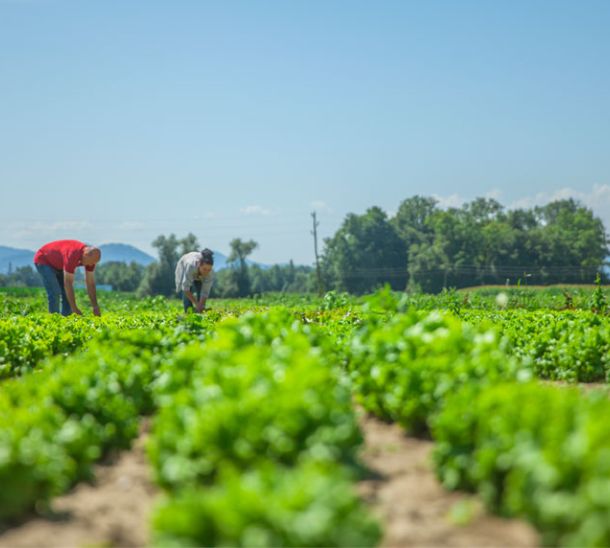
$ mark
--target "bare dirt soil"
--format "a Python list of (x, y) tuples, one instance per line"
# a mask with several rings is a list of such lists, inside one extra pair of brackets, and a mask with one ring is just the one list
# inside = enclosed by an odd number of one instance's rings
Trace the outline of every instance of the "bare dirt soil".
[[(500, 519), (486, 514), (475, 497), (446, 491), (438, 482), (432, 470), (430, 459), (433, 442), (409, 437), (396, 425), (389, 425), (362, 414), (361, 423), (365, 437), (364, 461), (372, 476), (358, 485), (359, 493), (371, 506), (384, 528), (383, 547), (494, 547), (507, 546), (532, 547), (538, 544), (538, 535), (525, 523)], [(51, 515), (35, 518), (0, 534), (0, 548), (115, 546), (125, 547), (146, 546), (149, 542), (149, 513), (158, 493), (152, 482), (144, 447), (147, 436), (146, 422), (133, 448), (96, 467), (96, 484), (80, 484), (67, 494), (53, 500)]]
[(127, 547), (148, 545), (149, 528), (148, 515), (158, 492), (151, 480), (149, 467), (144, 449), (149, 423), (145, 421), (142, 425), (140, 435), (131, 450), (123, 452), (95, 468), (95, 484), (80, 483), (70, 492), (53, 500), (51, 513), (47, 516), (34, 518), (19, 526), (0, 534), (0, 547), (7, 548), (36, 547), (50, 547), (116, 546)]
[(556, 386), (562, 388), (571, 388), (576, 387), (580, 388), (586, 392), (597, 390), (605, 390), (610, 394), (610, 384), (601, 382), (578, 383), (556, 380), (546, 380), (543, 379), (539, 381), (544, 385)]
[(499, 519), (486, 513), (476, 498), (467, 494), (449, 492), (441, 486), (433, 472), (430, 457), (434, 442), (406, 436), (400, 426), (387, 424), (363, 414), (360, 419), (365, 438), (364, 462), (374, 475), (359, 484), (359, 493), (369, 502), (382, 524), (384, 532), (382, 546), (393, 547), (533, 547), (539, 544), (538, 534), (527, 524), (520, 521)]

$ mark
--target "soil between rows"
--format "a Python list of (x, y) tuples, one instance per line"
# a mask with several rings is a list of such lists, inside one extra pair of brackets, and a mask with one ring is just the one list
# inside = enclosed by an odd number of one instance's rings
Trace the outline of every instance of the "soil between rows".
[(81, 483), (68, 493), (52, 500), (52, 515), (34, 518), (0, 535), (0, 548), (50, 547), (119, 546), (123, 547), (146, 546), (149, 540), (149, 529), (148, 516), (159, 490), (151, 481), (151, 473), (145, 450), (150, 421), (146, 419), (141, 423), (140, 434), (130, 450), (122, 452), (95, 467), (95, 484)]
[(384, 423), (375, 418), (363, 415), (360, 420), (365, 439), (365, 447), (362, 457), (367, 467), (374, 473), (374, 477), (359, 484), (359, 492), (370, 505), (382, 523), (384, 534), (381, 547), (531, 547), (539, 545), (539, 536), (527, 523), (517, 520), (507, 520), (492, 516), (485, 512), (476, 497), (464, 493), (447, 491), (438, 481), (432, 468), (430, 457), (434, 445), (432, 441), (406, 436), (398, 425)]
[[(460, 493), (447, 492), (437, 480), (429, 463), (433, 442), (406, 436), (397, 425), (389, 425), (369, 416), (361, 415), (360, 420), (366, 442), (361, 456), (372, 477), (358, 483), (358, 491), (381, 522), (384, 530), (383, 547), (411, 546), (422, 547), (458, 546), (462, 547), (537, 546), (539, 536), (524, 522), (499, 519), (484, 512), (474, 497)], [(0, 548), (112, 546), (128, 547), (149, 545), (149, 513), (159, 492), (151, 480), (151, 474), (144, 448), (148, 434), (148, 422), (144, 422), (140, 435), (131, 450), (123, 452), (109, 462), (96, 467), (96, 480), (94, 484), (81, 483), (65, 495), (55, 499), (52, 505), (53, 515), (35, 518), (0, 534)]]

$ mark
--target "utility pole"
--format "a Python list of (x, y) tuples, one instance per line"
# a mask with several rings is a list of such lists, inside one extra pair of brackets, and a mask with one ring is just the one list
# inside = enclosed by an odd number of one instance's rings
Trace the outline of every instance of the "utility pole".
[(323, 290), (321, 274), (319, 262), (318, 248), (317, 237), (317, 228), (319, 224), (316, 217), (316, 213), (314, 210), (311, 214), (313, 221), (313, 231), (311, 232), (314, 238), (314, 247), (316, 267), (316, 271), (318, 286), (318, 292), (321, 297), (323, 293)]

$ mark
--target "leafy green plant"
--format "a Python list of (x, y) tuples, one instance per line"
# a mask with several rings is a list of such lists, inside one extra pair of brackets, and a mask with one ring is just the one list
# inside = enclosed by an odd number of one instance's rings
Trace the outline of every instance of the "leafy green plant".
[(332, 310), (338, 308), (343, 308), (347, 307), (350, 303), (350, 299), (348, 294), (343, 292), (338, 292), (333, 290), (326, 293), (322, 299), (321, 310)]
[(352, 407), (350, 388), (343, 380), (340, 369), (322, 352), (332, 340), (313, 324), (295, 321), (293, 313), (277, 309), (265, 314), (249, 314), (222, 322), (204, 347), (195, 344), (187, 346), (163, 366), (153, 389), (160, 409), (154, 421), (149, 446), (149, 454), (157, 480), (171, 495), (155, 516), (154, 527), (158, 544), (315, 545), (372, 545), (378, 538), (378, 529), (366, 515), (348, 484), (357, 468), (356, 454), (361, 438)]
[(474, 325), (494, 325), (509, 344), (508, 351), (519, 359), (531, 362), (534, 373), (541, 378), (574, 382), (598, 382), (610, 379), (610, 318), (585, 311), (531, 311), (513, 310), (492, 315), (468, 312), (463, 314), (464, 319)]
[(506, 353), (503, 342), (495, 332), (484, 329), (478, 329), (447, 314), (410, 311), (403, 314), (397, 314), (384, 324), (380, 326), (364, 324), (353, 338), (349, 366), (352, 380), (358, 399), (366, 409), (385, 419), (396, 421), (412, 432), (427, 431), (429, 419), (442, 405), (446, 396), (462, 385), (467, 383), (479, 385), (527, 376), (529, 372)]
[(160, 546), (337, 546), (375, 546), (381, 537), (379, 527), (368, 515), (352, 488), (347, 474), (339, 467), (303, 463), (291, 469), (275, 466), (267, 463), (245, 472), (225, 467), (220, 473), (218, 483), (205, 489), (190, 487), (158, 506), (153, 517), (154, 544)]
[(610, 418), (610, 403), (607, 392), (586, 394), (578, 390), (545, 386), (535, 383), (519, 384), (514, 383), (491, 386), (477, 392), (475, 398), (470, 387), (465, 387), (452, 396), (443, 410), (434, 420), (433, 434), (438, 443), (435, 452), (435, 461), (440, 478), (448, 488), (466, 488), (478, 491), (491, 508), (505, 515), (527, 517), (541, 530), (544, 545), (604, 546), (610, 544), (610, 533), (608, 485), (610, 441), (607, 435), (607, 425)]
[(327, 366), (297, 325), (294, 329), (285, 329), (286, 312), (263, 316), (249, 316), (222, 324), (204, 348), (194, 345), (177, 354), (156, 385), (160, 406), (159, 415), (155, 418), (149, 453), (160, 483), (167, 488), (177, 488), (191, 482), (204, 482), (213, 480), (220, 464), (230, 462), (241, 468), (247, 468), (262, 459), (292, 465), (305, 455), (312, 459), (354, 463), (361, 438), (351, 406), (351, 391), (333, 368)]
[(606, 314), (608, 307), (606, 297), (603, 290), (601, 283), (601, 277), (598, 272), (595, 281), (596, 287), (594, 293), (593, 291), (591, 309), (593, 313), (600, 314)]
[[(138, 430), (138, 415), (152, 411), (153, 402), (149, 388), (152, 382), (163, 339), (160, 334), (149, 335), (149, 345), (129, 344), (125, 339), (112, 343), (105, 341), (92, 345), (87, 352), (67, 358), (56, 357), (36, 373), (4, 381), (0, 395), (0, 523), (15, 518), (38, 505), (45, 505), (50, 498), (64, 491), (77, 480), (91, 477), (91, 465), (111, 448), (128, 447)], [(131, 332), (130, 336), (136, 340), (146, 337), (146, 332)], [(150, 344), (150, 336), (155, 338), (155, 344)]]

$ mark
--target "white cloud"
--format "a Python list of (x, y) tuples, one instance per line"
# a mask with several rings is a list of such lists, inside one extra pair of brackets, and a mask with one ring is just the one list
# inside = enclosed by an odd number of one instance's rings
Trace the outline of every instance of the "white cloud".
[(457, 208), (461, 207), (468, 200), (461, 196), (457, 194), (453, 194), (448, 196), (441, 196), (433, 193), (432, 197), (437, 201), (440, 208), (445, 209), (452, 207)]
[(317, 201), (313, 201), (309, 204), (315, 209), (313, 210), (329, 213), (333, 213), (333, 211), (331, 207), (325, 202), (320, 200), (315, 200)]
[[(530, 209), (536, 206), (541, 206), (553, 201), (573, 198), (592, 210), (604, 223), (606, 227), (610, 229), (610, 184), (595, 184), (589, 191), (576, 190), (569, 187), (565, 187), (552, 191), (538, 193), (516, 199), (507, 205), (507, 209)], [(466, 198), (459, 194), (455, 193), (447, 196), (443, 196), (435, 194), (433, 196), (437, 201), (440, 208), (445, 209), (451, 207), (460, 207), (473, 198)], [(491, 198), (503, 203), (502, 197), (503, 193), (500, 189), (492, 189), (484, 194), (484, 198)]]
[(531, 208), (544, 205), (552, 201), (566, 199), (572, 197), (576, 198), (575, 191), (568, 188), (564, 188), (551, 192), (540, 192), (533, 195), (520, 198), (512, 202), (508, 207), (509, 209), (524, 208)]
[(485, 198), (490, 199), (497, 200), (495, 201), (501, 202), (501, 198), (503, 193), (500, 189), (496, 188), (494, 188), (487, 192), (484, 196)]
[(542, 192), (516, 200), (509, 206), (510, 208), (527, 207), (532, 207), (540, 205), (544, 205), (552, 201), (573, 198), (579, 201), (591, 209), (610, 207), (610, 185), (606, 184), (595, 184), (589, 192), (578, 191), (568, 187), (565, 187), (552, 192)]
[(49, 235), (53, 236), (60, 233), (73, 232), (77, 232), (88, 231), (94, 227), (89, 221), (56, 221), (50, 222), (36, 221), (27, 223), (13, 223), (12, 228), (15, 236), (25, 238), (37, 235)]
[(87, 242), (95, 242), (97, 234), (94, 226), (90, 221), (74, 220), (69, 221), (17, 221), (0, 224), (0, 242), (5, 245), (22, 248), (31, 248), (35, 249), (46, 242), (61, 239), (78, 239)]
[(251, 205), (240, 209), (240, 212), (245, 215), (261, 215), (265, 216), (270, 214), (271, 212), (270, 210), (257, 205)]
[(593, 211), (595, 215), (601, 218), (607, 228), (610, 227), (610, 184), (595, 184), (590, 191), (580, 191), (567, 187), (561, 188), (552, 192), (542, 192), (516, 200), (509, 205), (509, 209), (524, 208), (530, 208), (543, 205), (556, 200), (574, 198)]

